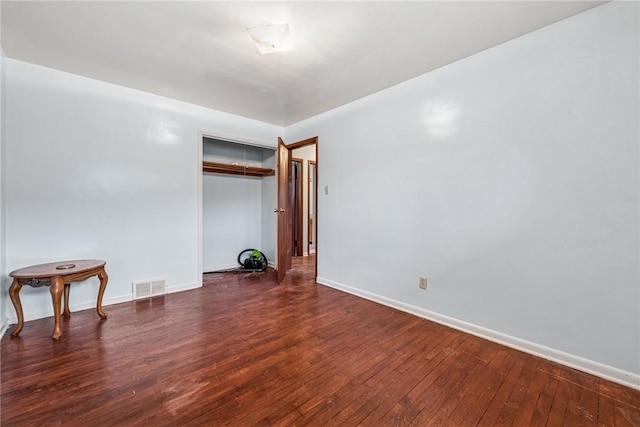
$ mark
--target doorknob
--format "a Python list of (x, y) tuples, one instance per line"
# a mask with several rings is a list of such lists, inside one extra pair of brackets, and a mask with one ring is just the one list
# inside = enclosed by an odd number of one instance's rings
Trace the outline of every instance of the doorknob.
[(285, 209), (281, 208), (278, 210), (276, 207), (274, 210), (274, 213), (279, 213), (277, 212), (284, 213), (285, 211)]

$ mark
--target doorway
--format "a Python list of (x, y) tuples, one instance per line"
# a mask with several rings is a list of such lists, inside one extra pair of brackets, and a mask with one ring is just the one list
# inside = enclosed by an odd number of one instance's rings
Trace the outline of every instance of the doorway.
[(303, 207), (305, 199), (303, 183), (304, 174), (303, 171), (304, 159), (292, 157), (291, 162), (291, 174), (289, 190), (291, 203), (291, 207), (293, 214), (292, 241), (292, 256), (304, 256), (305, 254), (303, 249), (304, 245), (304, 211)]
[[(309, 208), (315, 208), (315, 200), (310, 200), (314, 198), (315, 190), (311, 184), (316, 181), (311, 176), (316, 174), (316, 143), (292, 149), (292, 182), (291, 195), (293, 202), (293, 238), (297, 240), (297, 246), (296, 251), (292, 256), (309, 256), (313, 255), (309, 249), (310, 242), (312, 242), (315, 233), (313, 215)], [(298, 177), (296, 175), (298, 169), (299, 171)]]

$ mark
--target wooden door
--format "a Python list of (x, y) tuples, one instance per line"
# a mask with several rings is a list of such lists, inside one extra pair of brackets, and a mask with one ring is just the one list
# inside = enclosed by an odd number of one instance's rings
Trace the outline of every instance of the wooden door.
[(291, 268), (292, 228), (292, 213), (289, 208), (290, 204), (289, 192), (291, 152), (284, 143), (281, 138), (278, 138), (278, 168), (277, 181), (278, 195), (277, 199), (278, 205), (277, 210), (278, 220), (277, 241), (278, 245), (277, 250), (278, 254), (277, 267), (277, 282), (282, 283), (287, 271)]

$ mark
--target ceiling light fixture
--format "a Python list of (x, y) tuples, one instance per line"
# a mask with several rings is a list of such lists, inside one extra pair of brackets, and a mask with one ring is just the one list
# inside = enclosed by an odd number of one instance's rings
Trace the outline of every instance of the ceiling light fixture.
[(282, 24), (258, 28), (248, 28), (247, 30), (261, 54), (267, 54), (291, 51), (296, 50), (288, 24)]

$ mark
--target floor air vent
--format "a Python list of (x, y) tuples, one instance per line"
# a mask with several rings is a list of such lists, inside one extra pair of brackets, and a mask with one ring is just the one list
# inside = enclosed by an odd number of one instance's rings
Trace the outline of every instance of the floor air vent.
[(162, 295), (166, 294), (166, 284), (164, 278), (159, 280), (151, 280), (135, 282), (133, 284), (133, 299), (139, 299)]

